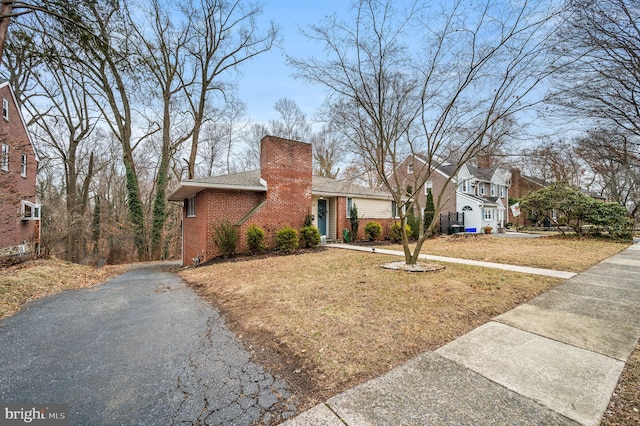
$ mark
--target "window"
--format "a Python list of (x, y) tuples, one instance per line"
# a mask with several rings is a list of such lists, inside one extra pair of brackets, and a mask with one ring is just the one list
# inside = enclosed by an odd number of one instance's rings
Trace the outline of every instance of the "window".
[(478, 191), (479, 195), (485, 195), (485, 184), (481, 182), (481, 183), (478, 184)]
[(39, 220), (41, 212), (41, 204), (35, 204), (25, 200), (21, 201), (21, 216), (22, 220)]
[(414, 172), (414, 168), (413, 163), (409, 163), (411, 164), (408, 164), (407, 168), (407, 172), (408, 174), (412, 174)]
[(490, 193), (492, 197), (495, 197), (496, 195), (496, 185), (492, 183), (491, 185), (490, 183)]
[(429, 191), (433, 189), (433, 182), (431, 181), (427, 181), (424, 186), (425, 190), (425, 195), (427, 195)]
[(21, 156), (21, 175), (22, 177), (26, 177), (27, 175), (27, 155), (23, 153)]
[(351, 198), (347, 198), (347, 202), (346, 217), (350, 217), (350, 213), (353, 206), (353, 199)]
[(9, 169), (9, 145), (5, 144), (1, 144), (0, 159), (0, 169), (6, 171), (10, 170)]
[(499, 196), (500, 198), (504, 198), (505, 196), (505, 186), (501, 185), (499, 187)]
[(465, 205), (462, 209), (463, 212), (469, 211), (473, 211), (472, 207), (468, 205)]
[[(399, 217), (400, 215), (400, 211), (396, 202), (392, 200), (391, 205), (392, 217), (395, 218)], [(406, 206), (405, 207), (406, 209)]]
[(467, 193), (468, 191), (468, 180), (463, 180), (462, 184), (461, 185), (461, 190), (463, 193)]
[(195, 217), (196, 215), (196, 210), (195, 206), (196, 202), (196, 196), (194, 195), (186, 200), (187, 217)]
[(485, 208), (484, 211), (484, 219), (488, 221), (492, 220), (494, 215), (493, 214), (493, 209)]
[(3, 98), (2, 109), (2, 115), (5, 120), (8, 120), (9, 118), (9, 103), (7, 99), (5, 98)]

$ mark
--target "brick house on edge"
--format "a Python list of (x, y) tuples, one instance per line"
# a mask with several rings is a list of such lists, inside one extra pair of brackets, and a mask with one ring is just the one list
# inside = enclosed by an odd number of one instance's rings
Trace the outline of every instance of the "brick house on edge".
[(298, 230), (302, 228), (307, 214), (312, 213), (314, 224), (327, 240), (337, 240), (342, 238), (342, 231), (349, 228), (349, 209), (355, 202), (361, 218), (358, 236), (362, 237), (364, 228), (369, 221), (378, 221), (387, 233), (392, 221), (392, 197), (387, 193), (332, 179), (312, 176), (312, 144), (265, 135), (261, 142), (260, 170), (182, 181), (168, 197), (169, 201), (183, 202), (183, 265), (191, 264), (193, 259), (197, 257), (204, 261), (220, 254), (211, 237), (215, 226), (227, 220), (239, 229), (239, 237), (237, 252), (246, 252), (246, 229), (253, 224), (265, 230), (265, 244), (269, 247), (275, 246), (275, 233), (287, 225)]
[(38, 253), (40, 241), (40, 215), (41, 209), (36, 198), (36, 178), (38, 158), (9, 82), (0, 80), (0, 98), (2, 102), (2, 117), (0, 117), (0, 256), (30, 253)]

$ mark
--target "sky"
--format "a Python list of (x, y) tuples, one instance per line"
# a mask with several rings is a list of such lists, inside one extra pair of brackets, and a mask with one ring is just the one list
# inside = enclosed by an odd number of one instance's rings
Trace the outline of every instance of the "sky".
[(350, 0), (267, 0), (264, 5), (262, 28), (271, 20), (281, 28), (282, 48), (273, 49), (256, 57), (241, 67), (242, 74), (238, 83), (238, 96), (247, 106), (249, 117), (252, 122), (265, 122), (279, 117), (273, 107), (279, 99), (286, 98), (294, 100), (310, 121), (324, 100), (325, 96), (322, 87), (310, 85), (293, 77), (293, 69), (287, 66), (285, 53), (295, 57), (307, 57), (311, 51), (320, 52), (321, 48), (300, 34), (299, 28), (306, 29), (309, 25), (318, 24), (327, 16), (337, 13), (344, 14), (349, 10)]

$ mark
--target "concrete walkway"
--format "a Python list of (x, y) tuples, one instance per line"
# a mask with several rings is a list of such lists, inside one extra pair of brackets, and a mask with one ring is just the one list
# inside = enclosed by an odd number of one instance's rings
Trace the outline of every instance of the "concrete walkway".
[(507, 424), (530, 425), (598, 425), (614, 390), (625, 363), (640, 337), (640, 245), (634, 245), (536, 298), (504, 314), (433, 352), (426, 352), (381, 376), (336, 396), (287, 422), (286, 426), (311, 425), (500, 425)]
[[(547, 276), (566, 279), (576, 276), (577, 274), (573, 272), (559, 271), (548, 269), (512, 265), (463, 259), (423, 254), (419, 254), (419, 258), (423, 260), (428, 260), (447, 263), (451, 263), (491, 268), (537, 275)], [(360, 246), (345, 244), (327, 244), (328, 247), (369, 252), (375, 251), (378, 254), (384, 254), (404, 257), (404, 252), (395, 250), (389, 250), (385, 249)]]

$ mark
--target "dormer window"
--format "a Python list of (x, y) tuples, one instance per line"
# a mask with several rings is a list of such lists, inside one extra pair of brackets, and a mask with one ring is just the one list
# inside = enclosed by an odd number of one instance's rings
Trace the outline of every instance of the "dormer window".
[(409, 174), (413, 174), (414, 170), (414, 168), (413, 163), (411, 163), (407, 165), (407, 173)]
[(3, 98), (2, 107), (2, 115), (5, 120), (9, 120), (9, 103), (7, 99), (5, 98)]

